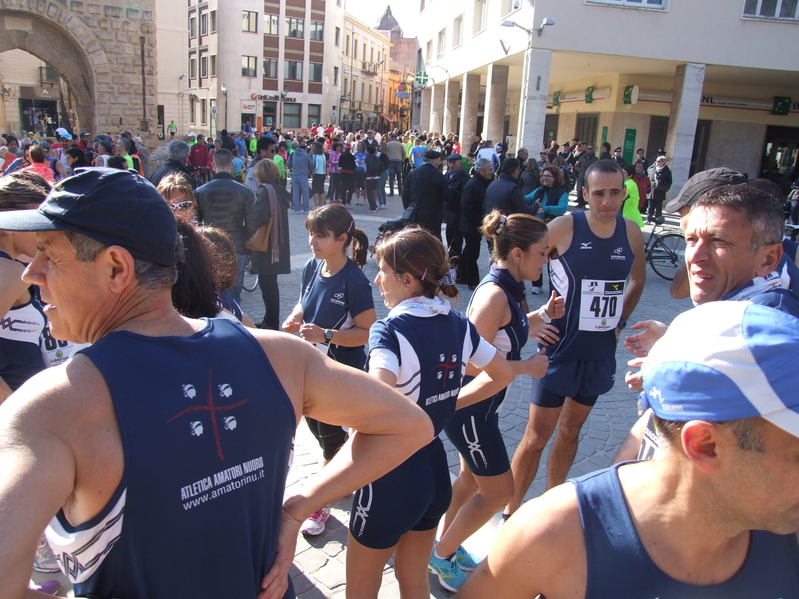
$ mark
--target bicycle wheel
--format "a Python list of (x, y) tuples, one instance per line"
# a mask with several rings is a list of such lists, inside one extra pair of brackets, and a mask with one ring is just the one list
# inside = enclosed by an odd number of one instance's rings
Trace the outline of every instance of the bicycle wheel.
[(248, 254), (247, 259), (245, 266), (245, 270), (243, 288), (245, 291), (250, 292), (254, 291), (258, 287), (259, 279), (259, 274), (252, 272), (252, 256)]
[(647, 255), (647, 260), (656, 274), (667, 280), (673, 280), (676, 273), (680, 268), (685, 268), (685, 255), (686, 243), (684, 238), (681, 234), (675, 233), (666, 233), (657, 237), (650, 248)]

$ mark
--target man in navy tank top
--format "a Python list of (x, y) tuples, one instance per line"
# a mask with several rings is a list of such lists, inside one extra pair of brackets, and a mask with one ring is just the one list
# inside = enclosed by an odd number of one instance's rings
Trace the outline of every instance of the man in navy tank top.
[(551, 323), (558, 328), (559, 340), (545, 348), (550, 361), (546, 377), (533, 380), (528, 422), (524, 435), (512, 459), (512, 468), (515, 486), (514, 495), (505, 512), (510, 515), (519, 507), (537, 471), (541, 454), (557, 426), (557, 432), (548, 459), (547, 490), (565, 481), (577, 450), (579, 432), (598, 397), (613, 388), (616, 368), (615, 353), (619, 335), (643, 293), (646, 271), (643, 239), (639, 225), (619, 214), (626, 195), (622, 168), (613, 160), (599, 160), (590, 165), (586, 171), (583, 193), (590, 211), (576, 211), (553, 220), (548, 226), (550, 234), (550, 278), (554, 289), (565, 301), (565, 315)]
[(799, 348), (799, 319), (771, 307), (745, 300), (707, 303), (677, 317), (645, 361), (643, 403), (650, 406), (663, 444), (652, 460), (622, 464), (575, 479), (526, 504), (504, 525), (488, 556), (459, 593), (458, 599), (527, 597), (605, 599), (785, 599), (799, 596), (799, 431), (799, 371), (792, 365)]
[[(384, 475), (433, 438), (432, 423), (422, 410), (376, 379), (327, 359), (312, 346), (289, 335), (246, 329), (225, 319), (192, 320), (180, 316), (172, 307), (171, 292), (182, 247), (172, 212), (150, 182), (130, 172), (101, 168), (88, 169), (59, 183), (37, 210), (3, 212), (0, 229), (36, 232), (38, 252), (22, 278), (39, 287), (54, 338), (92, 344), (67, 363), (30, 378), (0, 408), (0, 597), (25, 597), (37, 542), (44, 531), (61, 567), (73, 583), (76, 596), (138, 598), (173, 597), (275, 599), (294, 596), (289, 573), (300, 525), (315, 510)], [(282, 501), (295, 429), (301, 414), (359, 431), (307, 491)]]

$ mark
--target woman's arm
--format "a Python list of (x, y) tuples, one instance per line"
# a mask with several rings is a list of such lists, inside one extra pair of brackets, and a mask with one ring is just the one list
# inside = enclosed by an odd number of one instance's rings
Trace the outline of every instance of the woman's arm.
[(568, 206), (568, 195), (565, 191), (559, 199), (557, 205), (546, 205), (542, 206), (543, 211), (547, 214), (554, 216), (561, 216), (567, 212)]
[[(500, 328), (511, 322), (511, 312), (505, 292), (496, 284), (484, 284), (476, 291), (468, 311), (467, 316), (477, 330), (481, 337), (490, 343), (493, 343)], [(465, 375), (472, 376), (476, 375), (481, 371), (469, 363)]]
[[(370, 326), (376, 321), (376, 313), (375, 309), (368, 309), (353, 318), (355, 327), (349, 329), (337, 330), (333, 330), (333, 338), (329, 343), (345, 347), (359, 347), (364, 345), (368, 342)], [(308, 342), (322, 343), (326, 342), (324, 335), (324, 329), (313, 323), (308, 323), (302, 325), (299, 329), (300, 336)]]
[(286, 319), (282, 325), (282, 329), (287, 332), (293, 334), (299, 333), (302, 325), (303, 315), (303, 310), (301, 301), (298, 301), (291, 313)]

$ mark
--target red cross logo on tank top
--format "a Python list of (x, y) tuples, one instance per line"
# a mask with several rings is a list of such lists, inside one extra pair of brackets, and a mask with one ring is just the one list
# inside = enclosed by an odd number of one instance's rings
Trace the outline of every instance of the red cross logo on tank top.
[(248, 402), (249, 398), (244, 399), (234, 404), (225, 406), (218, 406), (214, 404), (214, 399), (212, 376), (212, 372), (209, 372), (209, 381), (207, 399), (206, 405), (195, 406), (187, 408), (168, 420), (169, 423), (183, 415), (198, 412), (209, 412), (211, 419), (211, 425), (218, 454), (221, 461), (224, 461), (224, 454), (222, 449), (219, 431), (219, 424), (217, 418), (217, 413), (229, 411), (242, 406)]

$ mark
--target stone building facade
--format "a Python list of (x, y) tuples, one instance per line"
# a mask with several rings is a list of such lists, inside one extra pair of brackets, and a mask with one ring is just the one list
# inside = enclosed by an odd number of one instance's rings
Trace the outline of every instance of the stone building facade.
[(75, 132), (84, 129), (89, 131), (115, 134), (126, 130), (138, 132), (147, 140), (154, 141), (156, 130), (156, 61), (155, 0), (103, 0), (100, 4), (78, 0), (0, 0), (0, 52), (16, 49), (24, 50), (51, 66), (67, 85), (76, 121), (70, 124)]

